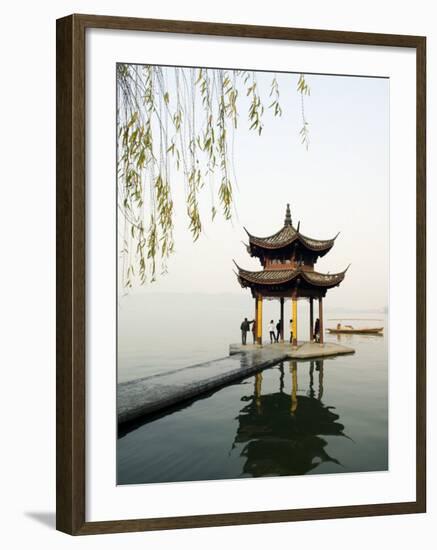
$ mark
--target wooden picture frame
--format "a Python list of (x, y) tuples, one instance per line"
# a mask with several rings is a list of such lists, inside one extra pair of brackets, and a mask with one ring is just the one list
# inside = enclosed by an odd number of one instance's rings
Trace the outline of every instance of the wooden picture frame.
[[(295, 521), (426, 512), (426, 506), (426, 202), (426, 37), (321, 30), (145, 19), (88, 15), (71, 15), (57, 21), (57, 167), (56, 171), (57, 185), (57, 416), (56, 424), (57, 444), (57, 530), (73, 535), (126, 532), (135, 531)], [(417, 254), (417, 285), (416, 432), (416, 499), (410, 502), (254, 512), (94, 522), (86, 522), (85, 474), (85, 439), (86, 417), (85, 388), (85, 270), (86, 247), (85, 222), (86, 195), (85, 190), (85, 31), (90, 28), (222, 36), (408, 48), (416, 50), (417, 120), (416, 136)]]

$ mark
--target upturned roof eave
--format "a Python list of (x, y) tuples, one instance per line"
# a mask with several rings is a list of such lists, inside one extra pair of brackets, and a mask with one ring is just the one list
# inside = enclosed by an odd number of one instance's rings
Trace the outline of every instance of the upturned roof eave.
[[(282, 232), (284, 228), (272, 235), (267, 237), (257, 237), (249, 233), (246, 228), (244, 228), (249, 237), (249, 245), (252, 249), (252, 245), (269, 250), (279, 250), (293, 244), (293, 242), (298, 241), (305, 247), (313, 252), (325, 252), (330, 250), (333, 246), (338, 235), (331, 239), (325, 240), (321, 240), (310, 238), (295, 230), (294, 235), (290, 238), (288, 238), (281, 242), (277, 243), (272, 243), (267, 241), (278, 236)], [(307, 241), (312, 241), (318, 244), (315, 246), (312, 245)]]
[[(281, 284), (285, 284), (292, 281), (296, 278), (300, 276), (309, 284), (316, 287), (331, 287), (336, 286), (342, 282), (349, 267), (349, 265), (344, 271), (331, 275), (318, 272), (309, 272), (302, 270), (290, 270), (290, 275), (276, 280), (268, 280), (255, 277), (267, 273), (280, 273), (280, 271), (272, 271), (266, 270), (254, 272), (248, 271), (241, 268), (236, 264), (235, 264), (238, 269), (237, 277), (245, 281), (250, 284), (255, 285), (271, 286)], [(311, 274), (321, 277), (322, 281), (315, 281), (311, 278)], [(326, 277), (330, 279), (322, 280)]]

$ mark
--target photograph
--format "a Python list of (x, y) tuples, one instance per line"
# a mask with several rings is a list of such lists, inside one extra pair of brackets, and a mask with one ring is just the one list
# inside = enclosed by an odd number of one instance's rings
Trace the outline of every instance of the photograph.
[(320, 476), (389, 471), (389, 389), (390, 125), (390, 79), (379, 76), (277, 72), (240, 67), (148, 65), (145, 53), (144, 64), (124, 62), (116, 63), (116, 133), (114, 140), (116, 222), (116, 296), (107, 296), (117, 304), (117, 401), (116, 484), (124, 485), (312, 475)]

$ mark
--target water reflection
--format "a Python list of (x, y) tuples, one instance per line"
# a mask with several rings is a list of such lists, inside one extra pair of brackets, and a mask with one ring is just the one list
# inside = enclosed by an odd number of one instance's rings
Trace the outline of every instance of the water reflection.
[[(262, 386), (263, 375), (259, 372), (255, 377), (253, 394), (242, 398), (246, 403), (237, 416), (238, 425), (233, 448), (242, 444), (241, 456), (245, 458), (242, 474), (254, 476), (300, 475), (308, 473), (322, 463), (328, 462), (339, 464), (338, 460), (327, 453), (325, 449), (327, 442), (322, 436), (345, 436), (343, 424), (338, 422), (339, 416), (332, 411), (333, 407), (326, 406), (322, 403), (324, 376), (324, 367), (323, 360), (310, 362), (309, 371), (309, 389), (299, 389), (297, 361), (279, 364), (278, 392), (263, 393)], [(291, 380), (291, 390), (289, 394), (284, 391), (285, 366), (287, 366)], [(301, 363), (299, 369), (306, 368), (305, 364)]]
[(360, 334), (355, 334), (340, 333), (333, 335), (332, 333), (330, 336), (335, 338), (338, 343), (343, 343), (349, 342), (350, 345), (352, 342), (357, 341), (357, 337), (358, 338), (363, 341), (371, 341), (375, 339), (377, 340), (384, 337), (384, 333)]

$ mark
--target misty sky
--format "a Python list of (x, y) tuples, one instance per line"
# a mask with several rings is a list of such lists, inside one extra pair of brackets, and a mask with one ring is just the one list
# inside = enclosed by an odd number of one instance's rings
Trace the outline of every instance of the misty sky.
[[(281, 92), (282, 118), (274, 118), (267, 109), (264, 118), (264, 129), (261, 137), (248, 131), (246, 102), (242, 102), (238, 129), (234, 141), (234, 163), (238, 186), (235, 192), (236, 213), (232, 223), (224, 221), (218, 213), (214, 222), (210, 222), (211, 192), (206, 186), (200, 197), (201, 210), (204, 214), (204, 232), (195, 244), (187, 227), (184, 186), (180, 176), (175, 175), (175, 253), (169, 262), (169, 274), (158, 277), (157, 282), (133, 289), (129, 293), (251, 293), (248, 289), (241, 289), (233, 272), (232, 258), (242, 267), (256, 270), (261, 268), (258, 260), (249, 257), (242, 243), (248, 241), (243, 226), (258, 237), (275, 233), (283, 224), (286, 202), (290, 203), (294, 227), (300, 219), (300, 230), (308, 236), (321, 239), (331, 238), (340, 232), (333, 249), (315, 265), (317, 271), (335, 273), (352, 264), (343, 283), (337, 288), (327, 292), (326, 306), (332, 308), (371, 309), (385, 307), (388, 302), (389, 156), (389, 79), (309, 75), (305, 78), (311, 88), (311, 95), (305, 99), (306, 117), (310, 125), (310, 145), (308, 151), (300, 142), (299, 130), (302, 126), (300, 96), (295, 92), (298, 75), (283, 74), (277, 76)], [(269, 90), (272, 73), (257, 73), (260, 90)]]

